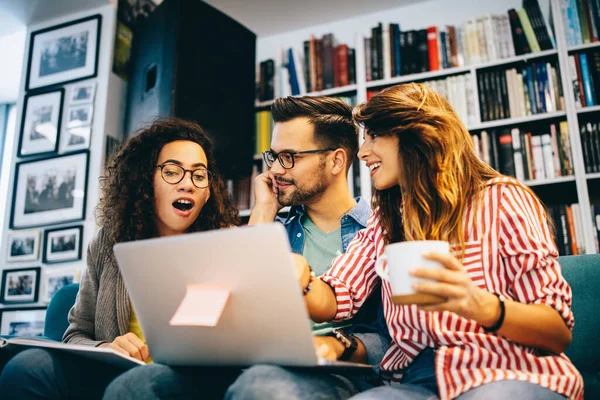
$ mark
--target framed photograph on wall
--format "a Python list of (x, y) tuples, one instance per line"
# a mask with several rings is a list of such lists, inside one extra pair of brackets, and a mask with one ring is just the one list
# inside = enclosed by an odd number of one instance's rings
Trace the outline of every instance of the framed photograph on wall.
[(37, 94), (38, 95), (26, 95), (24, 101), (24, 108), (19, 139), (18, 156), (22, 157), (52, 153), (57, 151), (59, 134), (61, 126), (62, 107), (64, 94), (64, 89), (60, 89), (55, 91)]
[(10, 224), (11, 229), (27, 228), (59, 223), (78, 221), (85, 219), (86, 194), (88, 171), (88, 151), (76, 153), (38, 160), (17, 163), (14, 185)]
[(43, 336), (46, 313), (46, 307), (31, 307), (29, 308), (13, 308), (0, 310), (0, 335), (27, 336), (27, 337), (36, 336)]
[(29, 51), (26, 84), (27, 91), (59, 84), (63, 84), (90, 78), (97, 76), (99, 45), (102, 18), (100, 14), (88, 17), (32, 32), (29, 45)]
[(64, 227), (46, 230), (44, 233), (44, 242), (43, 263), (53, 263), (80, 260), (82, 251), (82, 236), (83, 226), (79, 224), (78, 226)]
[(93, 104), (89, 104), (76, 106), (68, 108), (67, 116), (66, 129), (61, 135), (60, 146), (60, 152), (61, 154), (72, 151), (88, 149), (90, 145), (91, 131), (91, 126), (93, 114)]
[(9, 231), (7, 237), (8, 242), (7, 249), (7, 262), (33, 261), (37, 261), (39, 257), (40, 239), (40, 231), (36, 229), (31, 230)]
[(17, 269), (4, 269), (2, 273), (2, 280), (0, 298), (0, 303), (9, 304), (34, 303), (38, 301), (41, 267), (28, 267)]
[(40, 300), (49, 303), (56, 292), (64, 286), (75, 283), (79, 283), (80, 275), (81, 272), (80, 268), (74, 267), (57, 268), (52, 267), (44, 269), (41, 288), (42, 286), (43, 293)]
[(70, 88), (69, 100), (68, 102), (69, 106), (72, 106), (84, 104), (93, 103), (95, 94), (96, 83), (94, 80), (90, 82), (78, 83)]

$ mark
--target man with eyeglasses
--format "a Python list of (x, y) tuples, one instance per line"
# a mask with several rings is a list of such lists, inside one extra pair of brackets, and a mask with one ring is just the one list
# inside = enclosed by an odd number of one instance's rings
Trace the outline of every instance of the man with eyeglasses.
[[(364, 199), (353, 197), (349, 189), (347, 173), (358, 152), (358, 140), (357, 129), (352, 119), (352, 108), (341, 99), (309, 96), (275, 99), (271, 111), (275, 126), (272, 135), (271, 148), (262, 155), (268, 170), (255, 179), (255, 204), (248, 224), (270, 223), (277, 220), (285, 225), (293, 252), (304, 255), (316, 276), (320, 275), (329, 269), (333, 258), (345, 251), (357, 232), (365, 227), (372, 210)], [(246, 370), (227, 391), (226, 398), (239, 399), (280, 399), (347, 398), (376, 382), (331, 374), (315, 373), (300, 373), (275, 366), (259, 365)], [(353, 320), (342, 323), (313, 323), (317, 355), (327, 358), (378, 365), (390, 341), (383, 317), (380, 293), (372, 296)], [(278, 218), (277, 214), (283, 206), (292, 206), (286, 218)]]

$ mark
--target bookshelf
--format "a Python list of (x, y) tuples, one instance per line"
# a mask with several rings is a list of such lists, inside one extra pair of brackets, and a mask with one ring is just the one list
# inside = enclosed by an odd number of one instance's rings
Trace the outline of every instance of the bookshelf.
[[(472, 123), (464, 122), (471, 133), (496, 128), (509, 128), (530, 124), (565, 121), (568, 126), (573, 175), (561, 176), (536, 180), (522, 180), (529, 186), (546, 202), (553, 203), (554, 198), (566, 199), (570, 203), (579, 203), (579, 226), (584, 243), (579, 245), (588, 253), (596, 253), (595, 232), (590, 195), (600, 191), (600, 172), (586, 173), (580, 130), (580, 118), (594, 116), (594, 112), (600, 111), (600, 104), (577, 109), (569, 68), (569, 56), (574, 53), (600, 48), (600, 41), (576, 46), (566, 46), (565, 29), (560, 10), (560, 0), (538, 1), (546, 19), (546, 23), (550, 22), (547, 12), (552, 6), (551, 16), (554, 27), (555, 47), (551, 49), (484, 62), (426, 72), (390, 77), (389, 72), (384, 79), (366, 80), (366, 64), (363, 44), (367, 29), (380, 22), (399, 22), (402, 29), (416, 29), (431, 25), (442, 26), (491, 12), (500, 14), (510, 8), (523, 8), (519, 1), (508, 0), (500, 3), (485, 0), (479, 4), (469, 3), (463, 7), (473, 9), (453, 12), (446, 17), (443, 11), (433, 11), (428, 19), (417, 17), (427, 5), (443, 9), (443, 0), (434, 0), (417, 5), (400, 7), (395, 14), (392, 10), (385, 15), (381, 13), (350, 20), (333, 24), (340, 32), (339, 41), (353, 44), (356, 51), (356, 84), (318, 92), (304, 93), (300, 95), (337, 95), (351, 92), (355, 94), (358, 103), (365, 102), (369, 91), (381, 89), (400, 83), (433, 81), (468, 74), (475, 93), (474, 114), (480, 116), (477, 80), (478, 73), (495, 68), (506, 69), (532, 62), (551, 60), (560, 74), (559, 84), (564, 98), (564, 107), (553, 111), (524, 116)], [(267, 39), (262, 47), (259, 40), (259, 60), (271, 54), (265, 48), (277, 51), (285, 47), (296, 46), (313, 33), (317, 36), (332, 31), (337, 35), (337, 30), (324, 26), (317, 26)], [(354, 193), (370, 200), (371, 188), (369, 173), (364, 163), (360, 163), (359, 192)], [(272, 101), (256, 103), (257, 109), (268, 107)], [(598, 189), (591, 190), (588, 185), (598, 185)], [(600, 127), (600, 114), (597, 121)], [(359, 138), (362, 143), (362, 131)], [(457, 10), (462, 5), (456, 4)]]

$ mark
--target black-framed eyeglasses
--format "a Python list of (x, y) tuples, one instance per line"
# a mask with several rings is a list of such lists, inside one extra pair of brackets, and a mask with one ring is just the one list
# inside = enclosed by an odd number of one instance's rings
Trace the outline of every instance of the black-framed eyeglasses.
[(169, 163), (158, 165), (156, 167), (161, 169), (161, 175), (164, 181), (170, 184), (177, 184), (183, 180), (187, 172), (190, 172), (193, 185), (200, 189), (207, 188), (212, 180), (212, 174), (205, 168), (201, 168), (194, 170), (188, 170), (178, 165)]
[(292, 169), (295, 164), (295, 156), (305, 154), (314, 154), (324, 152), (337, 150), (334, 148), (324, 148), (326, 149), (321, 149), (302, 151), (297, 152), (287, 151), (283, 151), (279, 153), (275, 153), (270, 150), (264, 151), (262, 154), (265, 162), (268, 168), (271, 168), (276, 158), (284, 169)]

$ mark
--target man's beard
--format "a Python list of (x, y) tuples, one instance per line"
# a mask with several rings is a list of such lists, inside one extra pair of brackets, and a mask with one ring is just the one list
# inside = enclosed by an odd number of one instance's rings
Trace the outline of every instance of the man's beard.
[[(280, 191), (277, 195), (278, 201), (282, 206), (291, 206), (302, 205), (308, 203), (315, 197), (323, 193), (326, 189), (328, 185), (326, 181), (323, 173), (315, 177), (316, 182), (312, 186), (305, 188), (299, 188), (294, 181), (281, 181), (292, 184), (295, 188), (289, 195), (285, 196)], [(288, 190), (293, 188), (291, 185)]]

